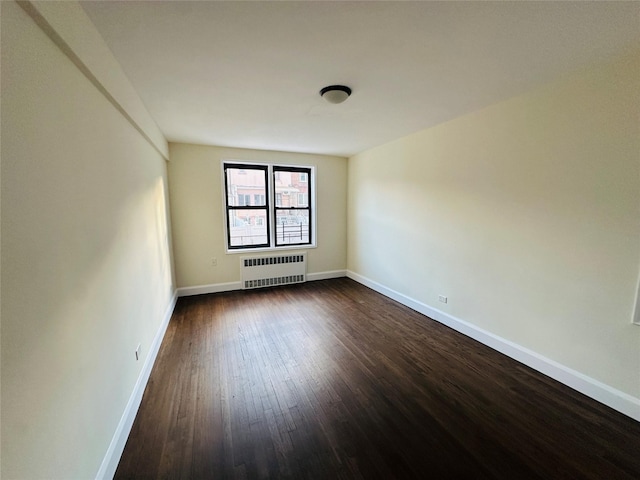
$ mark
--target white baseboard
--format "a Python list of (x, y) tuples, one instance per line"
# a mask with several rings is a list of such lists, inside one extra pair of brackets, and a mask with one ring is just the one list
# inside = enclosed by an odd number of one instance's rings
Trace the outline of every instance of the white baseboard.
[(241, 281), (225, 283), (202, 285), (187, 287), (182, 287), (177, 289), (178, 297), (223, 292), (237, 290), (241, 290)]
[(470, 323), (422, 303), (352, 271), (348, 271), (346, 276), (414, 310), (486, 345), (572, 388), (577, 391), (640, 422), (640, 399), (632, 396), (552, 360), (522, 346), (493, 334)]
[[(242, 287), (240, 280), (236, 282), (232, 282), (215, 284), (202, 285), (187, 287), (182, 287), (177, 289), (178, 297), (212, 293), (216, 293), (229, 291), (240, 290)], [(345, 277), (346, 275), (346, 270), (337, 270), (331, 271), (313, 273), (309, 273), (306, 275), (307, 281), (311, 281)]]
[(314, 273), (309, 273), (306, 275), (307, 281), (313, 281), (330, 279), (337, 278), (345, 277), (347, 274), (346, 270), (333, 270), (335, 271), (330, 271)]
[(154, 338), (138, 378), (102, 463), (96, 475), (96, 479), (112, 479), (114, 476), (142, 399), (143, 394), (160, 347), (177, 301), (177, 293), (174, 294), (166, 310), (161, 324)]

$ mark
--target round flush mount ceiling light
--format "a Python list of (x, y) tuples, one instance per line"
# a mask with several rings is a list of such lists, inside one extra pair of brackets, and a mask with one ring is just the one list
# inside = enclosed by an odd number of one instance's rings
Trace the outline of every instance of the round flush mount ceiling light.
[(334, 104), (338, 104), (343, 102), (351, 95), (352, 91), (349, 87), (341, 85), (333, 85), (322, 88), (320, 91), (320, 94), (324, 99), (330, 103)]

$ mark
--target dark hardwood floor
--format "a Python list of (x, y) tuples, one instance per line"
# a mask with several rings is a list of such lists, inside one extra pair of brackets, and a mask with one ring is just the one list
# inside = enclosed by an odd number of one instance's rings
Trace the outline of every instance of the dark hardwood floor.
[(466, 479), (640, 479), (640, 424), (448, 328), (345, 278), (270, 289), (179, 298), (115, 478), (225, 479), (230, 478), (391, 479), (395, 478)]

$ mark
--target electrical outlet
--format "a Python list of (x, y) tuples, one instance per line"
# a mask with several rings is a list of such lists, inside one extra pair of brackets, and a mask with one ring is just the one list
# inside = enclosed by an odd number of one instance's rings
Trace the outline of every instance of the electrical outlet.
[(449, 302), (448, 301), (448, 298), (445, 296), (441, 295), (438, 297), (440, 302), (445, 303)]
[(140, 358), (141, 352), (141, 344), (138, 344), (137, 349), (136, 347), (135, 354), (136, 360), (137, 362)]
[(211, 265), (212, 267), (216, 267), (217, 265), (217, 258), (215, 257), (214, 256), (211, 260)]

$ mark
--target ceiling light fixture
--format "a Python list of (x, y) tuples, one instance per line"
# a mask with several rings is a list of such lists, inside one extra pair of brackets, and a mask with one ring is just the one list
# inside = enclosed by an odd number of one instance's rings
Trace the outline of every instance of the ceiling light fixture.
[(322, 88), (320, 91), (320, 94), (324, 99), (330, 103), (334, 104), (338, 104), (343, 102), (351, 95), (352, 91), (349, 87), (341, 85), (333, 85)]

